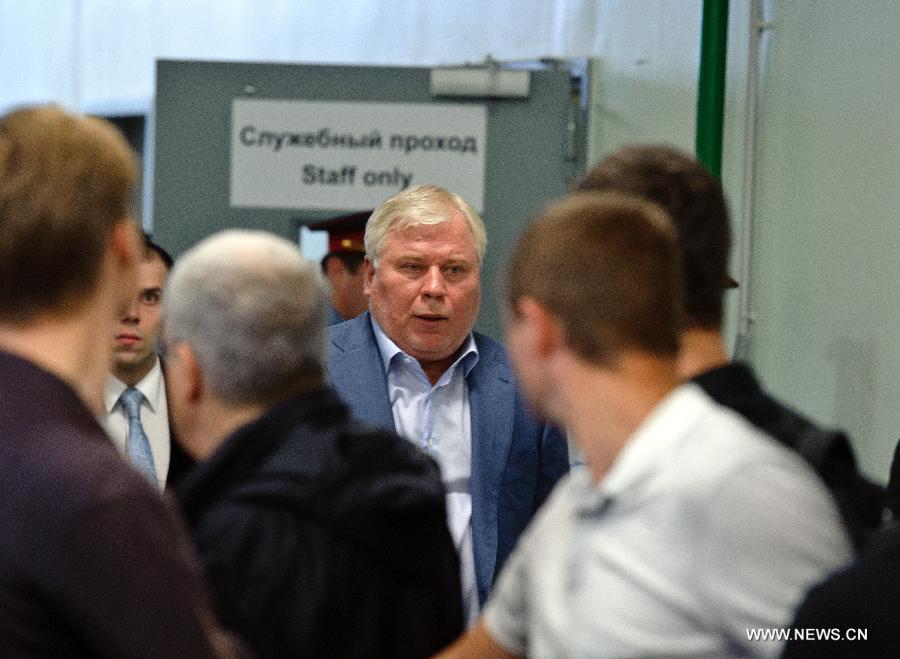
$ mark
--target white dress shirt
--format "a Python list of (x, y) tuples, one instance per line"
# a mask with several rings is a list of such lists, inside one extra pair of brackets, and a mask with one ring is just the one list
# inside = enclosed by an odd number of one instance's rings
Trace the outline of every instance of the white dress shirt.
[(717, 405), (695, 384), (684, 384), (664, 399), (636, 431), (598, 485), (586, 467), (577, 467), (561, 481), (523, 535), (499, 577), (483, 616), (488, 631), (508, 652), (537, 657), (775, 657), (782, 650), (779, 642), (750, 641), (748, 630), (786, 628), (806, 590), (852, 557), (852, 549), (831, 496), (803, 459), (753, 427), (732, 411)]
[[(141, 423), (149, 440), (158, 482), (162, 489), (165, 485), (170, 459), (170, 434), (167, 403), (164, 378), (158, 358), (156, 363), (144, 378), (134, 386), (144, 395), (140, 410)], [(107, 414), (104, 425), (113, 442), (124, 456), (128, 429), (127, 414), (118, 399), (128, 386), (112, 375), (108, 375), (105, 393), (105, 406)]]
[(471, 334), (456, 360), (433, 386), (416, 359), (403, 352), (383, 331), (373, 319), (372, 323), (387, 377), (388, 391), (396, 432), (431, 455), (438, 462), (446, 491), (448, 525), (459, 555), (464, 613), (468, 625), (476, 620), (479, 608), (471, 528), (472, 500), (470, 492), (471, 454), (471, 418), (466, 378), (478, 360), (478, 350)]

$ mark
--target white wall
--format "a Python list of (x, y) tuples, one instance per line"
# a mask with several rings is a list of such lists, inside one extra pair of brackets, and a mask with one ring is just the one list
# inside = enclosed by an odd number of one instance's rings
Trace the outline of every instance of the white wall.
[[(864, 471), (885, 481), (900, 431), (900, 202), (900, 85), (899, 2), (879, 0), (860, 5), (839, 0), (768, 0), (760, 4), (770, 24), (762, 35), (754, 183), (748, 188), (744, 163), (747, 116), (748, 48), (757, 34), (749, 2), (731, 2), (723, 180), (731, 204), (734, 242), (732, 273), (739, 276), (745, 199), (750, 194), (753, 224), (749, 281), (742, 282), (750, 296), (750, 359), (772, 392), (820, 422), (848, 430)], [(660, 0), (649, 2), (603, 2), (597, 18), (603, 28), (597, 51), (601, 64), (594, 91), (593, 159), (625, 142), (662, 140), (693, 149), (701, 0), (670, 3)], [(738, 291), (727, 297), (727, 336), (731, 345), (736, 337)]]
[(557, 0), (550, 2), (524, 2), (513, 0), (331, 0), (324, 2), (287, 0), (55, 0), (51, 2), (0, 1), (0, 109), (16, 103), (53, 100), (81, 109), (149, 108), (153, 93), (155, 60), (161, 58), (392, 65), (430, 65), (482, 61), (489, 54), (499, 60), (533, 59), (541, 57), (584, 57), (594, 51), (599, 36), (597, 3), (590, 0)]
[[(588, 162), (595, 162), (619, 146), (637, 142), (666, 142), (693, 153), (694, 148), (702, 5), (702, 0), (612, 0), (598, 4), (599, 41), (593, 54), (597, 59), (592, 70), (590, 133)], [(722, 171), (723, 184), (731, 204), (733, 244), (731, 271), (736, 278), (740, 270), (740, 243), (744, 220), (741, 202), (745, 194), (745, 132), (749, 41), (751, 37), (750, 2), (732, 2), (729, 16), (724, 144)], [(737, 331), (738, 295), (732, 291), (726, 299), (725, 332), (728, 345), (734, 345)]]
[(753, 361), (774, 392), (812, 414), (817, 420), (849, 429), (865, 471), (881, 479), (886, 478), (892, 452), (900, 433), (900, 150), (900, 45), (897, 38), (900, 25), (900, 4), (892, 0), (847, 3), (837, 0), (777, 0), (772, 7), (773, 28), (766, 65), (759, 134), (756, 229), (753, 248)]
[(619, 0), (602, 3), (598, 11), (598, 22), (602, 27), (602, 35), (594, 55), (598, 58), (592, 79), (591, 102), (591, 141), (588, 160), (592, 162), (621, 145), (638, 141), (666, 141), (693, 152), (702, 0), (648, 0), (641, 2)]

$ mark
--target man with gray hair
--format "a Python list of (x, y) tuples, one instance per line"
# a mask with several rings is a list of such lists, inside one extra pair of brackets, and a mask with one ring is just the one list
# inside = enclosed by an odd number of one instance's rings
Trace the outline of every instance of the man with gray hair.
[(385, 201), (369, 218), (365, 232), (366, 257), (364, 283), (369, 312), (331, 328), (329, 371), (336, 389), (359, 419), (395, 430), (438, 460), (446, 487), (449, 523), (460, 556), (464, 605), (468, 622), (473, 622), (498, 572), (524, 528), (568, 466), (568, 448), (560, 432), (532, 418), (520, 394), (502, 345), (473, 330), (480, 303), (480, 270), (486, 246), (486, 231), (479, 215), (459, 196), (439, 187), (423, 185), (410, 188)]
[(346, 407), (324, 381), (326, 288), (316, 266), (305, 261), (294, 244), (273, 235), (254, 231), (226, 231), (207, 238), (178, 260), (165, 290), (165, 336), (172, 416), (184, 447), (201, 462), (177, 490), (217, 598), (222, 622), (242, 634), (260, 656), (426, 656), (457, 635), (462, 627), (457, 558), (447, 528), (438, 466), (392, 432), (370, 428), (352, 420)]

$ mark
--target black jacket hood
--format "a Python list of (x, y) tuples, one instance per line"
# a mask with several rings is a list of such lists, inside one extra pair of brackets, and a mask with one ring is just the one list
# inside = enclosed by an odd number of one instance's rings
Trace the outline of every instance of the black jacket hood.
[[(349, 411), (332, 390), (324, 388), (280, 403), (263, 416), (235, 431), (206, 462), (199, 464), (185, 480), (178, 492), (188, 520), (211, 499), (226, 498), (233, 503), (287, 510), (321, 526), (400, 569), (418, 572), (430, 569), (430, 561), (417, 562), (416, 556), (430, 556), (427, 548), (435, 546), (434, 529), (446, 529), (446, 510), (439, 470), (434, 461), (409, 442), (388, 431), (372, 428), (351, 419)], [(436, 517), (444, 521), (443, 525), (434, 524)]]

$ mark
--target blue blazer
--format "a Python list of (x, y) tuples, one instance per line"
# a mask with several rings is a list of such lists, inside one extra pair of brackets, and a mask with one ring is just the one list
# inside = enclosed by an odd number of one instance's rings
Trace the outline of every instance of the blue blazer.
[[(467, 378), (471, 416), (472, 458), (470, 483), (474, 556), (479, 599), (484, 604), (496, 575), (512, 550), (519, 536), (558, 480), (569, 468), (566, 440), (557, 429), (538, 422), (527, 410), (502, 346), (488, 337), (474, 333), (480, 359)], [(357, 418), (368, 423), (394, 429), (386, 375), (369, 314), (365, 313), (356, 318), (329, 328), (330, 338), (328, 367), (332, 384)]]

